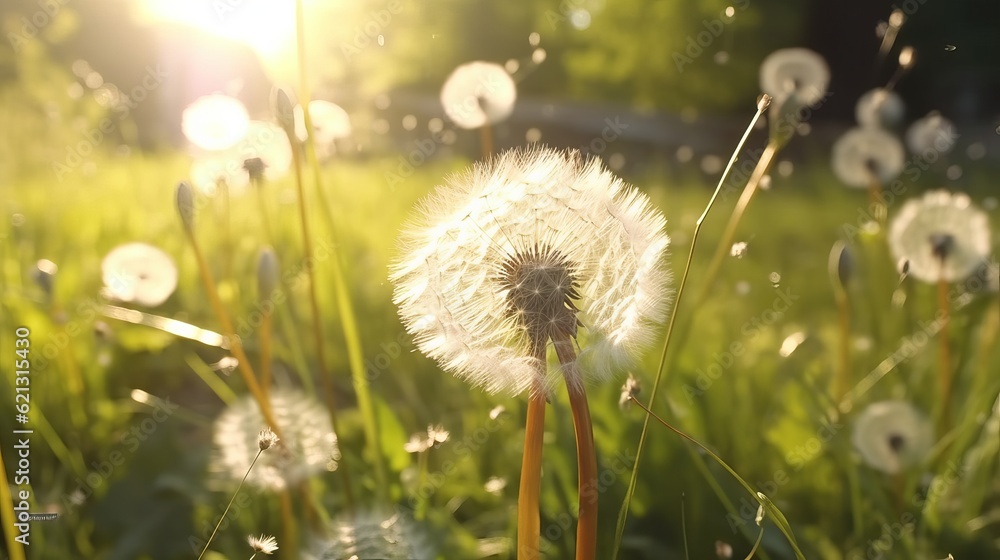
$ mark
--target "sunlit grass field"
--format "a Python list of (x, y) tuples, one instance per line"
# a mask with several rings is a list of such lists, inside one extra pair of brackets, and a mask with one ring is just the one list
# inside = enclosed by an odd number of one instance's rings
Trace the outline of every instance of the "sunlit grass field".
[[(936, 316), (935, 286), (900, 278), (881, 232), (860, 231), (857, 216), (867, 208), (866, 193), (842, 188), (819, 157), (798, 164), (790, 177), (777, 177), (753, 201), (736, 237), (747, 249), (727, 259), (710, 298), (695, 311), (691, 294), (680, 304), (678, 324), (691, 327), (671, 350), (654, 412), (711, 449), (783, 511), (806, 558), (993, 558), (1000, 549), (998, 296), (965, 283), (953, 286), (949, 332), (955, 374), (950, 426), (918, 465), (891, 476), (868, 467), (852, 447), (853, 419), (870, 403), (890, 399), (909, 400), (934, 420), (941, 406), (936, 389), (938, 343), (926, 325)], [(29, 327), (33, 352), (31, 469), (32, 511), (60, 513), (58, 520), (32, 524), (29, 558), (176, 558), (197, 557), (244, 473), (216, 472), (213, 422), (246, 388), (237, 373), (214, 367), (229, 352), (152, 327), (110, 317), (102, 291), (101, 258), (115, 246), (134, 240), (153, 244), (172, 256), (179, 273), (178, 288), (162, 306), (142, 311), (220, 333), (175, 207), (175, 186), (189, 171), (186, 157), (135, 156), (97, 162), (96, 171), (56, 181), (44, 172), (5, 188), (0, 239), (0, 348), (4, 348), (3, 392), (12, 393), (13, 375), (7, 367), (16, 327)], [(525, 400), (487, 395), (443, 371), (416, 350), (397, 317), (386, 267), (397, 252), (395, 240), (418, 200), (470, 161), (431, 161), (391, 189), (384, 179), (395, 159), (337, 162), (321, 169), (334, 229), (309, 183), (306, 192), (328, 373), (319, 371), (313, 341), (296, 192), (292, 176), (262, 186), (274, 240), (261, 227), (261, 200), (253, 188), (238, 198), (198, 196), (195, 234), (251, 361), (260, 360), (257, 258), (262, 247), (274, 244), (288, 298), (274, 318), (274, 386), (301, 387), (322, 401), (322, 374), (333, 383), (340, 424), (338, 469), (348, 469), (357, 508), (385, 519), (397, 514), (414, 525), (406, 537), (436, 558), (513, 558)], [(757, 502), (712, 458), (654, 421), (643, 453), (622, 550), (624, 558), (711, 558), (732, 546), (732, 558), (746, 557), (758, 535)], [(600, 471), (598, 558), (610, 558), (616, 522), (632, 469), (644, 413), (635, 406), (620, 406), (625, 370), (614, 384), (588, 387)], [(577, 503), (575, 445), (565, 388), (554, 394), (546, 421), (541, 503), (543, 548), (549, 558), (572, 558)], [(716, 181), (690, 168), (629, 177), (666, 216), (675, 290), (696, 224)], [(282, 547), (290, 547), (277, 494), (244, 485), (205, 558), (249, 558), (246, 534), (274, 534)], [(359, 325), (366, 375), (373, 397), (382, 448), (373, 450), (365, 435), (349, 368), (330, 264), (340, 255)], [(302, 551), (313, 528), (348, 514), (341, 477), (329, 472), (313, 477), (290, 498)], [(838, 239), (847, 242), (853, 257), (847, 280), (851, 394), (846, 408), (831, 395), (844, 337), (831, 280), (830, 249)], [(696, 294), (735, 196), (714, 206), (694, 253), (689, 289)], [(662, 348), (663, 331), (632, 373), (640, 382), (639, 400), (646, 402)], [(962, 182), (977, 205), (996, 193), (991, 169), (969, 167)], [(765, 517), (759, 558), (794, 558), (787, 539)], [(451, 433), (446, 441), (418, 454), (403, 449), (409, 439), (433, 424)], [(58, 265), (50, 297), (35, 279), (40, 258)], [(11, 446), (12, 402), (4, 398), (2, 442), (5, 462)], [(907, 198), (942, 185), (929, 173), (908, 187)], [(387, 468), (387, 486), (381, 486), (372, 466), (380, 454)], [(892, 304), (893, 292), (906, 294), (905, 304)], [(889, 206), (890, 221), (903, 199)]]

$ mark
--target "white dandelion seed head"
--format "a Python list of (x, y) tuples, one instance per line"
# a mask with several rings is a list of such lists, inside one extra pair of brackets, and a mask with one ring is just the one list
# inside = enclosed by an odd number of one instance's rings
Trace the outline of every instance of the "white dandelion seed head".
[(504, 120), (512, 113), (517, 95), (516, 86), (512, 78), (501, 65), (480, 61), (475, 61), (458, 66), (448, 77), (441, 91), (440, 98), (446, 115), (458, 126), (465, 129), (476, 129), (488, 124), (495, 124)]
[(319, 402), (299, 390), (283, 389), (272, 389), (269, 396), (277, 427), (282, 435), (280, 442), (271, 442), (275, 446), (261, 452), (261, 428), (266, 422), (256, 401), (249, 395), (230, 405), (215, 421), (213, 437), (216, 450), (212, 468), (234, 482), (241, 480), (256, 456), (260, 455), (246, 480), (247, 484), (270, 490), (286, 488), (315, 474), (328, 470), (340, 457), (336, 435), (332, 432), (329, 413)]
[(191, 143), (204, 150), (224, 150), (233, 146), (247, 134), (250, 122), (249, 115), (243, 103), (236, 99), (222, 94), (213, 94), (198, 98), (182, 111), (182, 132)]
[(919, 464), (926, 458), (934, 442), (932, 425), (922, 412), (906, 401), (882, 401), (868, 405), (855, 420), (852, 433), (852, 444), (869, 466), (889, 474), (895, 474), (906, 468)]
[(766, 57), (760, 68), (760, 84), (761, 90), (775, 98), (779, 103), (783, 103), (790, 95), (795, 95), (801, 104), (808, 106), (818, 103), (826, 93), (830, 78), (828, 65), (821, 55), (809, 49), (803, 48), (788, 48), (775, 51)]
[(364, 512), (352, 517), (346, 517), (333, 521), (323, 535), (314, 537), (306, 555), (311, 560), (377, 559), (390, 560), (431, 560), (435, 555), (424, 532), (408, 517), (401, 513), (384, 515), (373, 512)]
[(532, 344), (552, 331), (580, 335), (580, 368), (586, 380), (605, 380), (651, 338), (654, 324), (662, 321), (668, 302), (669, 274), (663, 262), (669, 240), (664, 231), (665, 219), (644, 194), (607, 171), (597, 159), (586, 160), (577, 152), (563, 152), (542, 148), (509, 151), (488, 163), (476, 165), (471, 171), (454, 177), (423, 201), (419, 216), (400, 237), (400, 258), (390, 267), (395, 299), (403, 322), (420, 350), (452, 373), (491, 393), (519, 394), (527, 390), (551, 389), (562, 372), (548, 370)]
[(230, 195), (237, 196), (244, 194), (250, 183), (250, 177), (245, 164), (247, 160), (257, 158), (263, 166), (263, 177), (269, 180), (276, 180), (287, 174), (291, 167), (293, 155), (287, 136), (277, 124), (261, 121), (251, 121), (244, 136), (232, 147), (226, 150), (200, 153), (195, 156), (190, 171), (192, 184), (206, 195), (214, 195), (220, 181), (225, 183)]
[(958, 134), (952, 122), (935, 111), (912, 123), (906, 132), (905, 139), (907, 147), (913, 154), (922, 155), (931, 152), (942, 154), (950, 152), (957, 140)]
[(177, 270), (173, 261), (164, 251), (145, 243), (134, 242), (118, 246), (108, 253), (102, 261), (102, 276), (105, 287), (104, 293), (109, 299), (151, 307), (159, 306), (173, 293), (177, 285)]
[[(347, 111), (335, 103), (323, 100), (313, 100), (308, 103), (310, 118), (312, 122), (314, 143), (320, 158), (329, 158), (336, 150), (335, 145), (336, 141), (349, 137), (352, 133), (352, 126)], [(299, 141), (305, 142), (307, 134), (303, 108), (298, 104), (294, 109), (295, 135)]]
[(893, 91), (882, 88), (875, 88), (867, 92), (860, 97), (856, 105), (855, 112), (856, 118), (859, 124), (865, 127), (873, 127), (891, 129), (901, 124), (905, 116), (905, 104), (901, 97)]
[(889, 183), (901, 173), (905, 164), (905, 154), (902, 144), (895, 136), (880, 129), (867, 127), (851, 129), (840, 137), (833, 146), (831, 161), (834, 172), (843, 183), (854, 188), (870, 188), (873, 176), (882, 185)]
[(908, 200), (891, 222), (888, 233), (889, 243), (895, 259), (908, 262), (908, 274), (924, 282), (956, 282), (964, 279), (977, 270), (989, 256), (991, 248), (991, 238), (988, 218), (985, 212), (974, 206), (967, 195), (940, 190), (927, 192), (922, 198)]
[(261, 534), (258, 538), (252, 535), (247, 536), (247, 541), (249, 545), (254, 552), (258, 552), (269, 555), (278, 550), (277, 542), (275, 537)]

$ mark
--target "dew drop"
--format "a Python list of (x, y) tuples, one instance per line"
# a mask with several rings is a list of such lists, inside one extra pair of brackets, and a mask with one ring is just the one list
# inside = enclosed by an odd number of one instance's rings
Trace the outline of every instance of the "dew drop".
[(411, 114), (407, 114), (409, 115), (404, 116), (401, 123), (403, 128), (408, 131), (413, 131), (417, 127), (418, 123), (417, 117)]
[(529, 36), (528, 40), (531, 47), (537, 47), (540, 43), (540, 34), (537, 32), (532, 32)]
[(503, 65), (508, 74), (513, 74), (517, 72), (520, 66), (520, 62), (516, 59), (511, 58)]
[(540, 64), (545, 61), (547, 54), (544, 48), (536, 48), (531, 55), (531, 59), (534, 64)]
[(732, 6), (727, 6), (725, 9), (725, 14), (727, 18), (733, 18), (735, 14), (735, 8)]

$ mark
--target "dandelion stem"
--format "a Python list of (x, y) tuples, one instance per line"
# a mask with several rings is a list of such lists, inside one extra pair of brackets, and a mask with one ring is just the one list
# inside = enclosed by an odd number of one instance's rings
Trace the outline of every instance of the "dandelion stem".
[(224, 512), (217, 523), (211, 535), (202, 551), (198, 556), (198, 560), (202, 558), (207, 551), (213, 539), (231, 507), (235, 499), (250, 473), (255, 464), (263, 451), (263, 449), (259, 449), (258, 451), (230, 500)]
[(483, 162), (484, 161), (488, 160), (491, 156), (494, 150), (493, 143), (493, 134), (491, 125), (487, 121), (480, 129), (480, 144)]
[(263, 182), (259, 177), (253, 176), (251, 178), (254, 189), (257, 193), (257, 199), (265, 236), (267, 243), (273, 246), (275, 243), (273, 232), (270, 224), (270, 220), (265, 195), (263, 188)]
[(938, 333), (939, 345), (939, 395), (942, 405), (942, 409), (939, 423), (941, 435), (947, 433), (950, 423), (950, 410), (952, 374), (949, 339), (950, 307), (948, 284), (944, 278), (943, 261), (942, 262), (942, 270), (938, 282), (937, 294), (941, 328)]
[(230, 349), (237, 360), (238, 368), (248, 388), (260, 407), (266, 423), (281, 437), (281, 428), (276, 421), (269, 402), (264, 396), (248, 358), (243, 350), (241, 340), (236, 335), (232, 324), (219, 298), (216, 286), (210, 271), (192, 230), (185, 228), (190, 243), (194, 252), (200, 275), (213, 309), (229, 342)]
[(850, 352), (850, 305), (845, 289), (837, 284), (835, 288), (835, 298), (838, 310), (839, 340), (839, 361), (834, 392), (834, 402), (840, 402), (849, 390), (851, 382), (850, 363), (851, 359)]
[(265, 398), (269, 400), (269, 391), (271, 383), (272, 355), (272, 343), (273, 323), (272, 314), (269, 310), (265, 310), (263, 314), (261, 325), (259, 331), (260, 348), (261, 386), (262, 392)]
[(341, 263), (336, 236), (335, 222), (323, 188), (315, 147), (312, 121), (308, 107), (309, 95), (308, 66), (306, 62), (305, 15), (303, 0), (296, 0), (296, 27), (297, 51), (300, 85), (300, 104), (302, 108), (307, 136), (304, 144), (309, 163), (312, 169), (315, 188), (320, 201), (319, 205), (327, 222), (333, 245), (331, 260), (335, 294), (343, 332), (353, 384), (359, 408), (361, 412), (365, 434), (373, 458), (377, 494), (383, 502), (389, 502), (387, 491), (389, 484), (385, 469), (382, 445), (373, 403), (366, 377), (361, 339), (348, 288)]
[(770, 141), (765, 148), (759, 160), (730, 217), (704, 279), (701, 291), (696, 301), (696, 306), (700, 306), (707, 298), (713, 286), (724, 259), (730, 250), (739, 224), (750, 202), (757, 190), (761, 181), (778, 151), (778, 145)]
[[(724, 182), (746, 140), (759, 119), (770, 103), (770, 97), (765, 95), (758, 103), (757, 110), (728, 163), (711, 198), (697, 221), (692, 235), (690, 247), (675, 301), (672, 308), (663, 347), (651, 392), (648, 406), (652, 408), (663, 375), (667, 354), (681, 301), (692, 264), (694, 252), (702, 225), (721, 191)], [(618, 557), (620, 550), (631, 500), (635, 490), (642, 451), (648, 432), (649, 414), (644, 420), (628, 487), (618, 518), (614, 543), (612, 551), (612, 558)]]
[(593, 434), (592, 422), (583, 381), (579, 373), (572, 340), (567, 336), (559, 340), (553, 340), (554, 345), (565, 376), (573, 418), (577, 447), (579, 507), (576, 548), (576, 560), (593, 560), (596, 556), (596, 550), (598, 511), (598, 496), (596, 492), (598, 485), (597, 460)]
[[(525, 439), (519, 490), (518, 508), (517, 555), (520, 560), (537, 560), (541, 557), (539, 551), (540, 541), (540, 523), (539, 502), (545, 408), (546, 404), (544, 388), (536, 384), (529, 398), (525, 430)], [(542, 368), (545, 363), (544, 345), (541, 352)]]
[(422, 521), (425, 517), (427, 506), (427, 493), (422, 491), (427, 475), (427, 450), (418, 453), (418, 466), (417, 491), (416, 498), (417, 500), (414, 515), (415, 521)]
[[(308, 288), (312, 319), (312, 328), (316, 350), (320, 377), (324, 391), (324, 398), (329, 413), (334, 434), (342, 434), (339, 425), (331, 372), (326, 365), (325, 340), (322, 329), (322, 318), (319, 308), (313, 261), (313, 251), (302, 174), (302, 161), (301, 149), (295, 142), (294, 138), (290, 135), (295, 172), (301, 228), (303, 239), (303, 248), (305, 255), (304, 266), (308, 280)], [(345, 464), (343, 468), (338, 469), (344, 486), (345, 497), (350, 509), (354, 510), (353, 492), (348, 468)]]
[(282, 556), (288, 558), (293, 559), (298, 558), (297, 551), (297, 534), (295, 521), (292, 506), (291, 495), (287, 486), (279, 493), (280, 507), (284, 534)]

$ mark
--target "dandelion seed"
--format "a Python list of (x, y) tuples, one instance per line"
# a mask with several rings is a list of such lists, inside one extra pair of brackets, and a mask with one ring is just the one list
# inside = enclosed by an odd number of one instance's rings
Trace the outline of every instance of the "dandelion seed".
[(665, 221), (650, 205), (645, 196), (604, 170), (598, 160), (584, 161), (579, 154), (537, 149), (508, 152), (488, 165), (479, 165), (470, 173), (454, 178), (424, 203), (421, 220), (402, 236), (401, 259), (392, 266), (393, 295), (407, 329), (414, 334), (418, 348), (453, 373), (492, 393), (519, 394), (537, 384), (550, 388), (561, 372), (555, 371), (540, 378), (532, 344), (555, 331), (576, 335), (579, 322), (587, 341), (580, 359), (593, 365), (583, 371), (593, 379), (607, 378), (615, 365), (625, 363), (637, 347), (648, 340), (652, 325), (662, 318), (666, 304), (665, 287), (669, 277), (661, 262), (669, 238), (662, 232)]
[(619, 401), (619, 407), (623, 410), (630, 406), (631, 400), (637, 396), (641, 391), (641, 386), (638, 380), (630, 372), (621, 390), (621, 393)]
[(877, 128), (854, 128), (845, 133), (834, 144), (831, 160), (834, 173), (845, 185), (856, 188), (870, 188), (874, 179), (880, 184), (887, 184), (896, 178), (903, 170), (905, 163), (905, 153), (902, 145), (894, 135)]
[(261, 451), (266, 450), (276, 444), (279, 440), (276, 434), (272, 431), (270, 427), (261, 430), (258, 436), (258, 446)]
[(427, 432), (428, 440), (433, 447), (433, 445), (446, 442), (450, 438), (450, 433), (444, 429), (440, 424), (435, 426), (429, 426)]
[(247, 537), (248, 544), (255, 553), (261, 553), (270, 555), (278, 549), (277, 543), (275, 537), (261, 534), (260, 537), (254, 537), (252, 534)]
[(786, 358), (788, 357), (808, 338), (804, 332), (798, 331), (786, 337), (783, 341), (779, 350), (779, 356)]
[(903, 401), (881, 401), (867, 406), (853, 423), (852, 444), (869, 466), (889, 474), (895, 474), (906, 468), (919, 464), (927, 457), (933, 444), (933, 434), (931, 425), (925, 416), (910, 403)]
[(505, 478), (495, 477), (490, 477), (484, 485), (484, 489), (489, 493), (497, 496), (501, 495), (507, 484), (507, 480)]
[(177, 285), (177, 270), (172, 259), (161, 250), (151, 245), (136, 242), (118, 246), (108, 253), (102, 261), (102, 273), (106, 296), (118, 301), (152, 307), (162, 304), (174, 291)]
[(498, 405), (489, 411), (489, 416), (491, 420), (495, 420), (502, 414), (507, 410), (503, 405)]
[(429, 449), (430, 445), (426, 436), (422, 433), (418, 433), (411, 435), (409, 441), (404, 444), (404, 450), (409, 453), (421, 453)]
[(907, 263), (907, 272), (921, 281), (935, 283), (942, 279), (947, 282), (959, 281), (969, 276), (989, 256), (991, 248), (991, 236), (987, 214), (974, 206), (967, 195), (938, 190), (926, 193), (922, 198), (907, 201), (891, 223), (888, 235), (890, 247), (896, 258)]
[(747, 242), (737, 242), (732, 245), (730, 252), (730, 255), (737, 258), (737, 259), (741, 259), (745, 257), (747, 252)]

